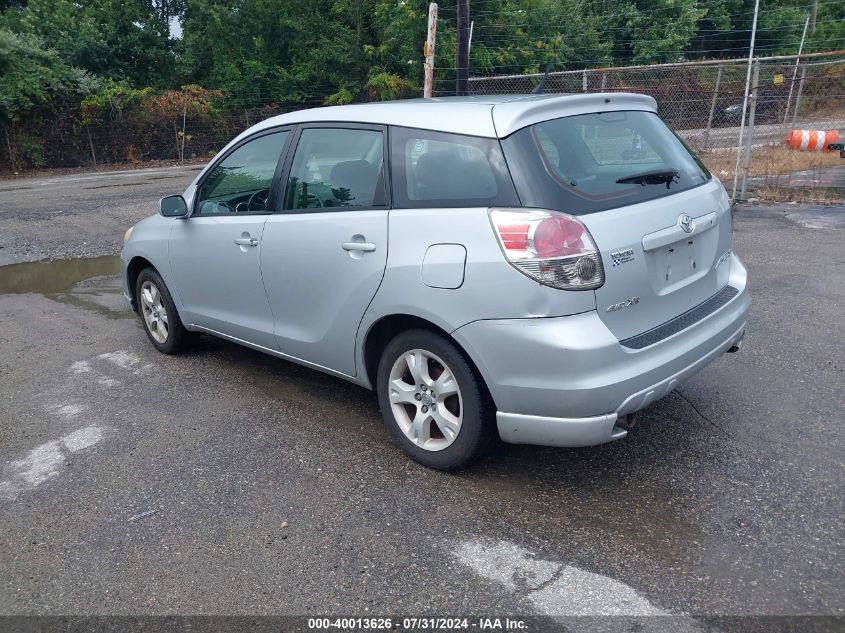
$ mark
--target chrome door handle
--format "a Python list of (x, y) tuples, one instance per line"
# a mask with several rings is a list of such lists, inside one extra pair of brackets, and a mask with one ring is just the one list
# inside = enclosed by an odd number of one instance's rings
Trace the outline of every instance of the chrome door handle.
[(258, 239), (254, 238), (249, 238), (243, 237), (245, 238), (238, 238), (234, 239), (234, 244), (241, 246), (258, 246)]
[(376, 246), (374, 243), (364, 242), (344, 242), (342, 245), (343, 250), (348, 251), (374, 252), (376, 250)]

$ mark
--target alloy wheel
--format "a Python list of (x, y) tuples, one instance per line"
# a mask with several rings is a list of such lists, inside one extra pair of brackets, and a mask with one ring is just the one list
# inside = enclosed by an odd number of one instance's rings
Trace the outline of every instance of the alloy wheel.
[(413, 349), (399, 356), (394, 363), (389, 376), (389, 398), (393, 414), (400, 429), (409, 440), (425, 450), (438, 451), (445, 449), (455, 441), (460, 431), (463, 417), (463, 407), (460, 389), (454, 374), (444, 361), (431, 352), (421, 349)]
[(142, 283), (140, 294), (140, 302), (143, 318), (148, 330), (155, 341), (160, 344), (164, 344), (168, 337), (169, 330), (168, 313), (162, 301), (162, 297), (161, 293), (156, 285), (147, 279)]

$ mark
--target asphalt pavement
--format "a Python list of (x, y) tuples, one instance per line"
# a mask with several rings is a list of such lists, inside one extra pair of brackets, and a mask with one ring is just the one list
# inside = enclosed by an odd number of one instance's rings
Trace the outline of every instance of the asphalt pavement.
[[(438, 473), (413, 463), (391, 444), (371, 392), (325, 375), (212, 338), (203, 338), (195, 350), (173, 358), (156, 353), (119, 293), (115, 260), (125, 228), (153, 211), (158, 197), (182, 190), (196, 167), (0, 182), (0, 277), (0, 614), (481, 615), (543, 616), (611, 614), (639, 618), (637, 630), (649, 630), (653, 616), (682, 616), (681, 630), (729, 630), (706, 622), (714, 616), (793, 615), (844, 616), (843, 599), (845, 363), (842, 310), (845, 299), (845, 208), (751, 206), (737, 211), (734, 248), (748, 265), (753, 306), (742, 351), (723, 357), (641, 414), (638, 425), (623, 441), (581, 450), (499, 445), (481, 464), (455, 474)], [(832, 620), (818, 630), (833, 630), (844, 621)], [(20, 263), (51, 256), (55, 262)]]

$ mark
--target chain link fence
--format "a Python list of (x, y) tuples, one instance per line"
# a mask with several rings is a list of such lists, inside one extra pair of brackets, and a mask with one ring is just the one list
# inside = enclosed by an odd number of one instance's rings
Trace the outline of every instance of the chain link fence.
[[(754, 119), (749, 114), (743, 133), (742, 161), (736, 167), (748, 60), (729, 60), (577, 70), (549, 73), (544, 92), (557, 93), (620, 91), (649, 94), (657, 100), (659, 113), (695, 150), (716, 176), (731, 190), (737, 174), (739, 196), (782, 200), (839, 201), (845, 199), (845, 160), (836, 152), (801, 152), (785, 148), (784, 138), (791, 129), (836, 130), (845, 138), (845, 50), (834, 54), (818, 54), (800, 59), (786, 56), (755, 59)], [(0, 170), (14, 171), (36, 167), (92, 167), (118, 163), (141, 164), (151, 161), (207, 160), (238, 133), (259, 121), (294, 108), (276, 103), (264, 103), (256, 94), (244, 105), (215, 92), (189, 86), (161, 95), (144, 96), (123, 104), (117, 100), (92, 120), (86, 120), (76, 105), (54, 118), (0, 126)], [(531, 92), (541, 79), (543, 74), (470, 77), (468, 90), (474, 95)], [(314, 97), (296, 108), (321, 105), (323, 101)]]
[[(751, 95), (743, 135), (738, 180), (738, 195), (757, 196), (782, 200), (792, 199), (825, 201), (845, 199), (845, 159), (837, 152), (801, 152), (786, 148), (785, 137), (791, 129), (836, 130), (845, 138), (845, 54), (800, 59), (786, 56), (755, 59)], [(659, 114), (699, 155), (708, 166), (731, 190), (736, 172), (736, 152), (739, 147), (748, 60), (726, 60), (555, 72), (549, 73), (544, 85), (545, 93), (630, 92), (648, 94), (657, 100)], [(469, 81), (470, 95), (530, 93), (542, 79), (542, 74), (472, 77)]]

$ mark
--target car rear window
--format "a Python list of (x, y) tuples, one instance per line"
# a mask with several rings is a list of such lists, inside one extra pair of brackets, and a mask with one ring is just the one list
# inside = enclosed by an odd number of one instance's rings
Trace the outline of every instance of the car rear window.
[(498, 206), (519, 204), (498, 140), (407, 128), (391, 128), (391, 163), (394, 206), (400, 208)]
[[(576, 214), (584, 214), (637, 203), (683, 191), (707, 182), (711, 176), (682, 140), (670, 130), (655, 113), (641, 111), (623, 111), (579, 115), (549, 120), (527, 127), (501, 141), (515, 184), (523, 205), (555, 209)], [(667, 187), (665, 182), (640, 183), (636, 182), (616, 182), (649, 173), (657, 174), (676, 171), (679, 176)]]

